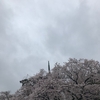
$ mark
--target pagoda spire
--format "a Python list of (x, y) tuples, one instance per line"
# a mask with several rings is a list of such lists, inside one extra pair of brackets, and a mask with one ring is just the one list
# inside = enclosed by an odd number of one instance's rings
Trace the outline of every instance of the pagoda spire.
[(48, 60), (48, 71), (50, 74), (50, 64)]

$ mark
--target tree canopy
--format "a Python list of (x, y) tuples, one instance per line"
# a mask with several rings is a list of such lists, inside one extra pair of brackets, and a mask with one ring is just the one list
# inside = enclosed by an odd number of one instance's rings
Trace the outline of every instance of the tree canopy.
[[(59, 65), (61, 64), (56, 63), (54, 67), (51, 71), (47, 72), (43, 69), (40, 70), (40, 72), (33, 76), (28, 79), (26, 79), (19, 82), (22, 83), (22, 87), (13, 95), (9, 97), (9, 96), (7, 96), (4, 98), (8, 97), (10, 98), (8, 100), (100, 100), (100, 64), (99, 62), (94, 60), (80, 59), (78, 60), (74, 58), (72, 60), (72, 58), (68, 60), (70, 61), (64, 63), (64, 65)], [(0, 100), (5, 100), (7, 99), (1, 99), (1, 96), (2, 98), (4, 94), (0, 96)], [(50, 68), (50, 65), (49, 66)]]

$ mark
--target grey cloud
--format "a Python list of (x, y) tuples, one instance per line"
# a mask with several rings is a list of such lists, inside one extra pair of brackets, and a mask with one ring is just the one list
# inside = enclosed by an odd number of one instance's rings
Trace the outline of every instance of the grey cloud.
[[(68, 16), (66, 12), (64, 16), (60, 15), (59, 14), (60, 18), (58, 16), (55, 20), (57, 23), (55, 27), (53, 28), (51, 24), (51, 26), (49, 25), (46, 30), (48, 34), (48, 35), (47, 39), (46, 44), (48, 50), (51, 54), (55, 53), (54, 54), (58, 51), (62, 56), (62, 58), (68, 56), (78, 58), (82, 58), (97, 59), (99, 60), (99, 58), (97, 54), (99, 53), (98, 50), (99, 47), (100, 49), (99, 43), (100, 39), (98, 38), (100, 30), (99, 29), (98, 26), (100, 26), (99, 24), (100, 24), (97, 18), (96, 17), (92, 18), (92, 16), (95, 16), (95, 11), (91, 10), (91, 7), (88, 6), (86, 2), (82, 2), (81, 4), (80, 2), (79, 8), (73, 9), (72, 12), (68, 13), (70, 14)], [(94, 25), (95, 23), (99, 25)], [(92, 21), (96, 20), (95, 21), (95, 22)], [(98, 32), (95, 31), (97, 31), (98, 29)], [(98, 16), (100, 16), (99, 14)]]
[[(5, 2), (0, 1), (0, 90), (1, 88), (0, 92), (1, 91), (11, 90), (13, 93), (17, 88), (16, 89), (15, 85), (18, 86), (20, 85), (16, 82), (18, 82), (18, 77), (17, 79), (14, 75), (14, 71), (13, 73), (12, 68), (14, 65), (11, 64), (13, 60), (12, 55), (15, 54), (16, 50), (15, 46), (14, 46), (13, 42), (14, 40), (12, 35), (11, 37), (11, 30), (9, 32), (9, 29), (11, 29), (10, 25), (10, 20), (12, 19), (10, 19), (12, 15), (12, 13), (9, 8), (7, 8), (5, 4), (3, 3)], [(12, 87), (12, 90), (11, 89)]]

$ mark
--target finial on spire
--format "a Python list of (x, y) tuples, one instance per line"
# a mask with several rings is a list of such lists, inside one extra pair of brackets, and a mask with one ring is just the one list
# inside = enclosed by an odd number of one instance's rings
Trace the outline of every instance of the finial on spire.
[(48, 71), (50, 74), (50, 64), (48, 60)]

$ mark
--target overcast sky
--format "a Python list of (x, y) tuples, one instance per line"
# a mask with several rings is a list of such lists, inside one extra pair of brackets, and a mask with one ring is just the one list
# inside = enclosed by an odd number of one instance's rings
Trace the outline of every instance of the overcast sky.
[(69, 58), (75, 58), (79, 59), (81, 58), (92, 59), (100, 61), (100, 0), (0, 0), (0, 91), (10, 90), (13, 93), (20, 88), (21, 84), (20, 85), (19, 81), (27, 76), (27, 74), (30, 76), (35, 75), (39, 70), (43, 68), (47, 71), (47, 62), (49, 59), (51, 66), (51, 68), (53, 68), (55, 63), (57, 62), (63, 64), (63, 62), (67, 62)]

